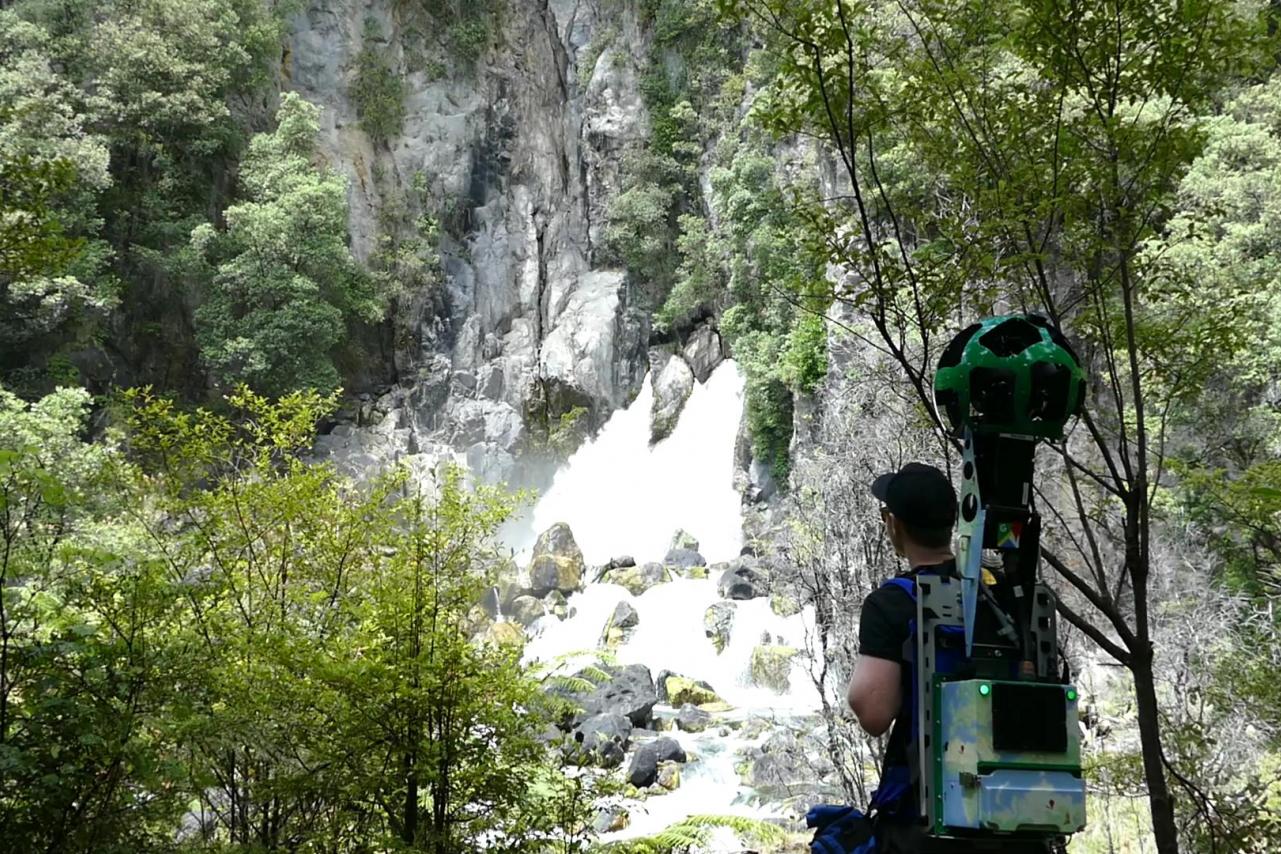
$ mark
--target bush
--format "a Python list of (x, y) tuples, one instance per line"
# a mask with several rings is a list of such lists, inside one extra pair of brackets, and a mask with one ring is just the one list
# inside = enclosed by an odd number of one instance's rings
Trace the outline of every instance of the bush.
[(361, 50), (357, 60), (357, 73), (349, 94), (356, 107), (361, 128), (375, 141), (385, 141), (401, 132), (405, 115), (405, 87), (402, 77), (391, 69), (383, 57), (375, 50), (367, 46)]

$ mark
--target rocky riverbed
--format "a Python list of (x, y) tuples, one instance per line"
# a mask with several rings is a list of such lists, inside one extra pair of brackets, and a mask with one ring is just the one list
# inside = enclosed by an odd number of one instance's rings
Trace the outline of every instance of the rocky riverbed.
[[(488, 601), (493, 620), (486, 631), (511, 639), (524, 638), (526, 661), (542, 663), (563, 679), (548, 679), (549, 689), (577, 709), (545, 736), (581, 746), (596, 769), (625, 783), (625, 799), (596, 818), (605, 840), (652, 834), (694, 814), (738, 815), (770, 820), (798, 830), (804, 812), (818, 797), (825, 760), (822, 744), (810, 735), (816, 728), (818, 699), (801, 652), (810, 616), (774, 585), (777, 568), (772, 559), (747, 552), (719, 562), (706, 560), (694, 535), (677, 530), (660, 560), (642, 562), (622, 554), (596, 566), (587, 563), (568, 524), (559, 523), (542, 532), (526, 563), (493, 591)], [(726, 833), (712, 850), (739, 851), (742, 846)]]

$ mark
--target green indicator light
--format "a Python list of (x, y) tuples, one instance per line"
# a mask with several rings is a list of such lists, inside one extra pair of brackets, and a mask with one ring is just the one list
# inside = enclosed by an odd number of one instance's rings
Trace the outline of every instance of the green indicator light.
[(984, 683), (979, 685), (979, 691), (980, 695), (986, 697), (991, 693), (991, 687), (988, 683)]
[(1078, 697), (1077, 691), (1075, 689), (1069, 688), (1066, 693), (1068, 701), (1076, 701)]

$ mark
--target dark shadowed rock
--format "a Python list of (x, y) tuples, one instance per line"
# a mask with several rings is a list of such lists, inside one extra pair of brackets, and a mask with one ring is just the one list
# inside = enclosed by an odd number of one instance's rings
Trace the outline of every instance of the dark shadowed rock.
[(654, 741), (640, 746), (634, 753), (626, 775), (629, 782), (639, 788), (651, 786), (657, 781), (659, 763), (668, 761), (685, 762), (687, 757), (677, 740), (667, 737), (660, 737)]
[(718, 586), (719, 593), (724, 598), (734, 600), (747, 600), (769, 595), (771, 579), (769, 569), (756, 557), (742, 556), (729, 563), (728, 569), (722, 574)]
[(573, 717), (573, 724), (577, 725), (594, 716), (609, 713), (616, 713), (627, 717), (633, 726), (642, 727), (648, 725), (652, 716), (652, 710), (658, 699), (649, 669), (643, 665), (635, 664), (622, 667), (601, 667), (611, 678), (589, 693), (578, 693), (561, 688), (549, 689), (554, 693), (576, 703), (582, 710)]
[(499, 616), (501, 604), (499, 590), (495, 587), (490, 587), (485, 590), (481, 597), (480, 606), (484, 612), (489, 618), (494, 619)]
[(625, 629), (635, 627), (639, 621), (639, 616), (634, 606), (630, 602), (624, 601), (620, 601), (616, 606), (610, 620), (612, 626)]
[(632, 722), (622, 714), (614, 712), (608, 712), (601, 714), (595, 714), (575, 727), (574, 732), (575, 741), (582, 737), (579, 742), (584, 748), (600, 755), (602, 746), (611, 743), (619, 744), (625, 751), (632, 737)]
[(667, 553), (663, 561), (664, 565), (678, 567), (684, 569), (701, 566), (706, 566), (706, 560), (700, 553), (694, 550), (683, 548), (674, 548)]

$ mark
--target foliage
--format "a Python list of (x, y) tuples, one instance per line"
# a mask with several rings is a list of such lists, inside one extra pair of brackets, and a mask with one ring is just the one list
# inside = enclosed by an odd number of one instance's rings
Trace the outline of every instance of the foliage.
[(779, 846), (786, 838), (785, 832), (778, 826), (761, 820), (737, 816), (693, 815), (652, 836), (601, 845), (599, 850), (616, 854), (671, 854), (705, 845), (712, 830), (719, 827), (727, 828), (754, 841), (761, 846)]
[[(64, 233), (79, 245), (75, 256), (27, 278), (34, 294), (56, 308), (54, 328), (34, 345), (7, 351), (6, 368), (31, 379), (33, 390), (50, 385), (39, 377), (52, 361), (110, 334), (119, 356), (144, 375), (159, 374), (175, 385), (200, 385), (189, 338), (190, 300), (173, 296), (186, 286), (183, 252), (193, 227), (225, 204), (226, 176), (244, 143), (240, 125), (227, 104), (234, 95), (250, 93), (265, 82), (268, 59), (278, 55), (280, 28), (297, 1), (265, 3), (242, 0), (151, 0), (92, 3), (81, 0), (19, 0), (0, 12), (0, 161), (21, 155), (38, 164), (68, 161), (75, 174), (48, 202)], [(103, 324), (107, 309), (119, 306), (113, 326)]]
[(313, 166), (318, 109), (291, 92), (282, 99), (276, 132), (255, 136), (244, 159), (241, 176), (246, 199), (226, 210), (226, 231), (218, 232), (206, 224), (192, 232), (192, 247), (215, 263), (206, 302), (196, 311), (197, 333), (203, 357), (222, 382), (243, 382), (273, 394), (297, 388), (333, 389), (339, 382), (331, 354), (344, 338), (346, 323), (356, 320), (375, 321), (381, 314), (368, 277), (359, 269), (348, 248), (346, 191), (342, 181), (333, 172)]
[(381, 52), (366, 44), (357, 56), (357, 70), (349, 94), (356, 106), (361, 128), (375, 141), (384, 142), (400, 133), (405, 115), (405, 85), (402, 76), (391, 67)]
[(128, 496), (119, 489), (127, 474), (113, 449), (83, 441), (89, 398), (80, 390), (60, 390), (29, 406), (0, 388), (0, 654), (0, 845), (8, 850), (140, 850), (166, 845), (183, 806), (184, 771), (175, 744), (188, 708), (184, 692), (199, 667), (188, 648), (170, 640), (183, 631), (182, 595), (160, 554), (146, 543), (145, 532), (129, 519)]
[(405, 472), (390, 472), (361, 488), (306, 460), (316, 421), (338, 403), (309, 390), (271, 401), (243, 388), (229, 397), (224, 414), (184, 408), (142, 390), (125, 394), (114, 410), (120, 425), (106, 444), (83, 441), (89, 398), (82, 390), (62, 390), (31, 406), (0, 390), (0, 768), (0, 845), (17, 850), (171, 851), (180, 828), (185, 849), (466, 851), (492, 842), (514, 851), (550, 844), (581, 851), (595, 801), (611, 792), (608, 782), (575, 778), (535, 737), (557, 711), (545, 705), (539, 683), (520, 666), (520, 648), (483, 640), (474, 604), (504, 558), (493, 537), (514, 499), (491, 489), (469, 490), (458, 470), (444, 469), (427, 492), (411, 487)]
[[(946, 430), (931, 409), (930, 379), (946, 328), (1013, 307), (1040, 311), (1073, 336), (1100, 381), (1078, 438), (1059, 450), (1066, 468), (1041, 495), (1058, 524), (1042, 544), (1044, 558), (1078, 599), (1061, 610), (1066, 620), (1133, 673), (1144, 771), (1158, 851), (1178, 850), (1177, 826), (1164, 758), (1153, 655), (1153, 535), (1157, 489), (1166, 473), (1168, 414), (1212, 375), (1211, 343), (1221, 338), (1237, 300), (1230, 289), (1219, 303), (1180, 274), (1177, 253), (1144, 253), (1163, 237), (1181, 184), (1207, 139), (1201, 120), (1221, 94), (1273, 59), (1256, 5), (1204, 2), (1172, 5), (1116, 0), (1103, 4), (1031, 0), (879, 3), (724, 0), (720, 7), (734, 20), (756, 23), (773, 75), (751, 109), (762, 126), (782, 135), (807, 134), (827, 140), (838, 172), (834, 190), (807, 199), (804, 243), (822, 248), (834, 274), (816, 283), (821, 296), (844, 305), (844, 314), (873, 329), (872, 344), (891, 356), (944, 442)], [(813, 285), (788, 288), (798, 302), (816, 297)]]

